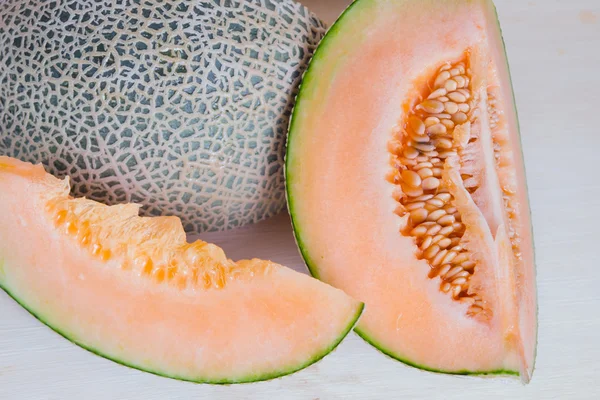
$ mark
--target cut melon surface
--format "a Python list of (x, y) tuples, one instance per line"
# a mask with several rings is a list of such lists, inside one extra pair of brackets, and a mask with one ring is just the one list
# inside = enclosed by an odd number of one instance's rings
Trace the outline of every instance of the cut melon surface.
[(318, 49), (303, 80), (291, 122), (286, 162), (288, 204), (300, 250), (313, 275), (365, 302), (367, 311), (355, 329), (363, 338), (387, 354), (410, 365), (433, 371), (461, 374), (512, 374), (528, 382), (533, 371), (537, 333), (537, 312), (533, 244), (517, 116), (502, 37), (493, 3), (487, 0), (356, 0), (330, 29)]
[(247, 382), (267, 379), (291, 373), (315, 362), (333, 350), (352, 328), (362, 311), (363, 305), (341, 291), (302, 274), (268, 261), (256, 260), (230, 261), (219, 247), (200, 241), (188, 244), (179, 219), (172, 217), (143, 218), (138, 216), (139, 205), (129, 204), (110, 207), (87, 199), (70, 198), (68, 180), (59, 180), (44, 172), (44, 168), (0, 156), (0, 287), (43, 322), (71, 341), (93, 352), (132, 367), (173, 378), (198, 382), (223, 383)]

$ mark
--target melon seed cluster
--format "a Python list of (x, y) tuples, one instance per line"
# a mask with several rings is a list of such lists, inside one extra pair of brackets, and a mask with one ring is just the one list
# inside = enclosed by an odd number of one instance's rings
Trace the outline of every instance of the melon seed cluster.
[(470, 87), (470, 73), (463, 62), (443, 65), (433, 80), (432, 88), (426, 99), (417, 105), (408, 115), (405, 121), (403, 135), (395, 140), (392, 144), (394, 170), (393, 181), (401, 186), (403, 195), (398, 196), (397, 200), (402, 204), (400, 214), (409, 213), (408, 224), (403, 234), (414, 237), (419, 250), (418, 257), (427, 260), (431, 267), (430, 278), (439, 276), (441, 280), (440, 289), (446, 293), (451, 293), (453, 298), (470, 304), (469, 315), (475, 315), (483, 310), (482, 298), (468, 293), (470, 279), (476, 265), (471, 259), (469, 252), (461, 246), (461, 240), (465, 230), (460, 214), (453, 204), (453, 197), (444, 186), (441, 179), (445, 161), (448, 157), (457, 155), (458, 150), (453, 143), (453, 134), (455, 126), (463, 124), (470, 120), (470, 112), (474, 104)]
[(140, 276), (152, 279), (158, 284), (167, 283), (181, 290), (188, 288), (195, 289), (220, 289), (226, 286), (228, 281), (245, 278), (265, 273), (272, 263), (253, 260), (236, 263), (227, 259), (223, 251), (217, 246), (201, 241), (187, 243), (181, 224), (173, 217), (158, 217), (144, 218), (137, 215), (139, 208), (135, 205), (123, 205), (109, 206), (87, 199), (55, 198), (46, 202), (46, 210), (54, 225), (64, 233), (73, 238), (81, 248), (85, 249), (98, 260), (103, 262), (118, 261), (122, 269), (132, 271)]

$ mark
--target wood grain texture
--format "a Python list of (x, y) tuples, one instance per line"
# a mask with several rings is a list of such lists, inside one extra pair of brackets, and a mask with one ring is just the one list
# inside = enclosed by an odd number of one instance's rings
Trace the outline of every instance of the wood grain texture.
[[(539, 337), (537, 367), (530, 385), (524, 386), (515, 380), (451, 376), (428, 373), (408, 367), (381, 354), (353, 334), (332, 354), (320, 362), (294, 375), (267, 382), (234, 386), (199, 385), (162, 378), (127, 368), (96, 356), (70, 343), (41, 324), (1, 291), (0, 296), (0, 400), (125, 399), (306, 399), (487, 399), (600, 399), (600, 285), (600, 272), (598, 252), (600, 237), (600, 180), (595, 176), (600, 140), (597, 107), (600, 103), (600, 2), (596, 0), (496, 0), (507, 46), (521, 123), (534, 226), (538, 272), (539, 310)], [(220, 244), (232, 258), (264, 257), (306, 272), (296, 249), (287, 215), (282, 215), (264, 223), (227, 233), (205, 235), (203, 239)], [(330, 22), (345, 5), (345, 0), (304, 0)]]

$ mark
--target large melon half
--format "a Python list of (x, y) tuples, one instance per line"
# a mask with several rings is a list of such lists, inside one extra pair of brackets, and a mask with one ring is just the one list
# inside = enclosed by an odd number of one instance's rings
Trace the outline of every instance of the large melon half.
[(361, 336), (390, 356), (424, 369), (463, 374), (507, 373), (520, 375), (524, 381), (529, 380), (533, 369), (536, 343), (536, 298), (533, 245), (518, 125), (504, 47), (494, 6), (490, 0), (357, 0), (328, 32), (312, 61), (303, 82), (291, 124), (286, 165), (289, 206), (301, 252), (314, 275), (365, 302), (367, 311), (356, 329)]
[(267, 261), (253, 260), (234, 262), (227, 259), (219, 247), (199, 241), (188, 244), (179, 219), (175, 217), (138, 218), (139, 205), (131, 204), (110, 207), (90, 200), (69, 198), (69, 180), (60, 180), (44, 172), (44, 168), (0, 156), (0, 286), (39, 319), (70, 340), (94, 352), (126, 365), (169, 377), (200, 382), (226, 383), (256, 381), (287, 374), (311, 364), (330, 352), (352, 328), (361, 312), (362, 305), (342, 292), (305, 275)]

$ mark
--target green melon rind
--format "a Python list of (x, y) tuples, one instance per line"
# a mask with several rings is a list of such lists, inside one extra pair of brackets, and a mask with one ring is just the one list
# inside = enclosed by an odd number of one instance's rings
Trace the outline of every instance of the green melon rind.
[(398, 355), (375, 340), (364, 331), (357, 327), (354, 330), (361, 338), (374, 347), (382, 353), (409, 366), (431, 372), (458, 375), (469, 375), (476, 376), (495, 375), (516, 376), (520, 376), (518, 371), (507, 370), (503, 369), (487, 371), (480, 371), (458, 370), (454, 371), (437, 369), (429, 367), (428, 366), (416, 363), (402, 356)]
[[(290, 126), (288, 134), (285, 163), (286, 191), (287, 202), (294, 235), (297, 245), (309, 271), (313, 277), (320, 279), (317, 264), (311, 257), (302, 239), (299, 223), (294, 216), (294, 197), (292, 193), (290, 184), (293, 180), (288, 163), (291, 157), (295, 130), (295, 123), (298, 119), (297, 112), (302, 106), (304, 92), (309, 88), (314, 75), (313, 69), (314, 63), (319, 61), (326, 49), (328, 41), (335, 36), (345, 22), (349, 12), (358, 4), (365, 0), (354, 0), (345, 10), (329, 29), (317, 48), (302, 79), (290, 121)], [(409, 366), (431, 372), (458, 375), (470, 375), (475, 376), (496, 375), (517, 376), (521, 374), (517, 371), (503, 369), (486, 371), (473, 371), (463, 370), (453, 371), (436, 369), (412, 361), (404, 356), (395, 353), (381, 344), (365, 331), (356, 326), (354, 330), (361, 338), (384, 354)], [(501, 34), (500, 24), (496, 8), (491, 1), (485, 1), (491, 5), (500, 34), (501, 42), (506, 55), (506, 47)], [(518, 136), (520, 140), (520, 128), (517, 116), (517, 124)], [(513, 104), (515, 106), (514, 90), (512, 90)], [(510, 77), (507, 57), (503, 57), (506, 62)], [(512, 89), (512, 80), (510, 84)]]
[[(171, 375), (139, 366), (103, 353), (101, 350), (84, 344), (54, 325), (47, 322), (42, 316), (35, 312), (23, 302), (19, 298), (0, 282), (0, 288), (4, 291), (16, 302), (42, 323), (61, 336), (80, 347), (94, 354), (124, 366), (163, 377), (195, 383), (216, 384), (224, 385), (229, 384), (248, 383), (264, 381), (289, 375), (305, 368), (319, 361), (334, 350), (350, 332), (354, 328), (364, 309), (364, 303), (360, 303), (350, 321), (337, 338), (324, 349), (318, 352), (302, 364), (282, 368), (281, 370), (267, 372), (262, 374), (250, 375), (234, 379), (205, 379), (201, 377), (195, 378), (188, 378), (175, 375)], [(0, 273), (3, 269), (4, 263), (0, 258)]]
[(348, 14), (361, 0), (354, 0), (342, 13), (329, 29), (315, 50), (307, 68), (303, 75), (301, 82), (298, 88), (298, 92), (293, 110), (291, 115), (287, 138), (284, 168), (287, 206), (292, 225), (294, 237), (300, 252), (311, 275), (315, 278), (320, 279), (316, 265), (311, 259), (305, 246), (302, 240), (298, 223), (294, 217), (294, 199), (290, 189), (293, 178), (290, 174), (290, 166), (288, 165), (291, 157), (292, 139), (294, 138), (295, 124), (297, 120), (297, 114), (304, 100), (303, 95), (306, 87), (309, 87), (313, 76), (313, 64), (321, 59), (330, 38), (335, 37), (342, 25), (342, 22)]

